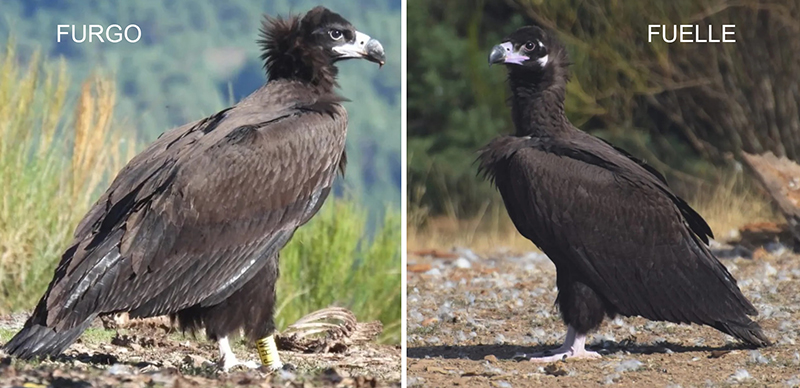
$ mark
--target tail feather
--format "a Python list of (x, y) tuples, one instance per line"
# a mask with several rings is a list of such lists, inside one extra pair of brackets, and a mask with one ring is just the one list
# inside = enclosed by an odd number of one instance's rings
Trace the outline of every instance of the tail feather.
[(51, 328), (34, 323), (29, 320), (20, 332), (17, 333), (9, 342), (4, 345), (3, 350), (10, 355), (18, 358), (27, 359), (50, 356), (56, 356), (60, 354), (65, 350), (92, 324), (93, 317), (70, 329), (57, 332)]
[(723, 322), (715, 322), (714, 327), (719, 330), (733, 336), (746, 343), (755, 347), (763, 347), (773, 345), (763, 332), (761, 327), (754, 321), (747, 319), (747, 322), (735, 322), (731, 321)]

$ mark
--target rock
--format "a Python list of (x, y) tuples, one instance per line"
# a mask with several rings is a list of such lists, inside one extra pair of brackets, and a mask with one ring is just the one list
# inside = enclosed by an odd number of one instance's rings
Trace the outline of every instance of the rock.
[(195, 368), (199, 368), (208, 365), (213, 364), (209, 360), (201, 356), (193, 354), (190, 354), (183, 358), (183, 362)]
[(611, 385), (615, 383), (621, 379), (621, 375), (617, 373), (616, 373), (605, 376), (604, 383), (606, 385)]
[(620, 373), (639, 370), (638, 369), (644, 364), (637, 360), (633, 359), (629, 359), (621, 362), (615, 369), (616, 372)]
[(106, 372), (109, 374), (114, 375), (128, 375), (133, 374), (133, 370), (132, 369), (129, 365), (121, 364), (117, 363), (108, 368)]
[(417, 264), (409, 264), (407, 267), (407, 271), (413, 273), (424, 273), (428, 271), (432, 268), (431, 264), (425, 263), (421, 263)]
[(463, 257), (462, 257), (454, 261), (453, 265), (458, 268), (464, 269), (468, 269), (472, 267), (472, 265), (469, 260)]
[(747, 380), (752, 379), (752, 377), (746, 369), (738, 369), (735, 373), (730, 376), (730, 380), (737, 382), (742, 382)]
[(548, 375), (559, 377), (560, 376), (564, 376), (569, 373), (565, 367), (563, 362), (556, 362), (547, 365), (544, 369), (544, 372)]
[(441, 276), (441, 271), (437, 268), (432, 268), (424, 273), (425, 275), (434, 276)]
[(749, 360), (751, 363), (758, 364), (767, 364), (770, 362), (769, 361), (766, 357), (762, 355), (760, 351), (756, 350), (753, 350), (749, 352)]
[(485, 356), (484, 357), (483, 359), (488, 361), (492, 363), (497, 363), (498, 361), (497, 357), (494, 355), (490, 354)]
[(425, 327), (433, 325), (439, 322), (439, 319), (435, 317), (431, 317), (431, 318), (424, 319), (421, 323), (422, 326)]

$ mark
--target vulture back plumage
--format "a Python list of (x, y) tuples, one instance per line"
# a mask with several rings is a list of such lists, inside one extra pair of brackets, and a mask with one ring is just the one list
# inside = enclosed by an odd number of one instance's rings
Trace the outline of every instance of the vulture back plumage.
[(566, 51), (554, 36), (537, 27), (522, 27), (493, 49), (489, 62), (506, 64), (510, 75), (512, 117), (517, 133), (498, 138), (482, 149), (479, 157), (480, 171), (497, 186), (512, 220), (519, 232), (539, 247), (554, 263), (557, 270), (558, 302), (563, 320), (580, 334), (596, 329), (605, 317), (618, 314), (672, 322), (705, 324), (729, 334), (755, 347), (770, 344), (758, 324), (747, 317), (758, 313), (740, 291), (734, 278), (706, 247), (712, 232), (703, 218), (669, 188), (662, 174), (626, 152), (573, 127), (564, 113), (568, 61)]
[(358, 57), (381, 63), (384, 59), (380, 44), (355, 30), (343, 17), (319, 6), (302, 17), (264, 19), (260, 42), (269, 82), (237, 104), (201, 120), (167, 131), (126, 165), (76, 228), (73, 241), (62, 257), (49, 287), (24, 327), (4, 348), (9, 354), (23, 358), (59, 354), (69, 346), (98, 315), (126, 311), (134, 318), (172, 314), (186, 330), (203, 327), (213, 340), (242, 328), (254, 340), (274, 331), (273, 313), (279, 252), (299, 226), (303, 225), (317, 212), (329, 194), (337, 171), (344, 169), (347, 114), (335, 89), (336, 61)]

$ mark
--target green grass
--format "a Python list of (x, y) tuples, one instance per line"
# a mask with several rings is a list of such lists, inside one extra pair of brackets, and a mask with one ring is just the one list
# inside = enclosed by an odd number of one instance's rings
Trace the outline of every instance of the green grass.
[[(13, 42), (0, 51), (0, 207), (0, 314), (32, 309), (47, 287), (59, 258), (69, 243), (74, 228), (111, 178), (134, 154), (135, 142), (124, 137), (112, 120), (115, 103), (114, 83), (107, 78), (93, 77), (87, 80), (73, 107), (67, 103), (68, 72), (65, 64), (51, 65), (35, 56), (24, 61), (15, 54)], [(278, 324), (281, 329), (307, 313), (333, 304), (351, 309), (361, 321), (380, 319), (385, 327), (383, 342), (400, 343), (401, 276), (400, 255), (400, 216), (390, 209), (375, 231), (367, 230), (367, 216), (363, 205), (355, 200), (330, 200), (318, 216), (298, 231), (281, 256)]]
[[(299, 229), (292, 240), (281, 253), (281, 276), (278, 289), (279, 307), (277, 317), (278, 329), (283, 328), (309, 312), (332, 305), (338, 305), (352, 310), (360, 321), (381, 320), (384, 325), (383, 342), (400, 343), (401, 294), (400, 216), (396, 211), (388, 210), (382, 224), (372, 233), (367, 230), (367, 215), (353, 200), (329, 200), (319, 214), (307, 225)], [(372, 239), (362, 237), (372, 235)]]
[(40, 297), (52, 275), (55, 263), (68, 243), (75, 225), (87, 210), (101, 183), (109, 178), (133, 154), (118, 146), (124, 143), (119, 132), (113, 130), (110, 124), (115, 99), (112, 84), (108, 79), (93, 77), (86, 80), (73, 108), (67, 109), (67, 72), (64, 63), (44, 65), (35, 53), (24, 67), (20, 63), (24, 61), (15, 54), (13, 43), (8, 43), (5, 50), (0, 50), (0, 301), (0, 312), (29, 308)]

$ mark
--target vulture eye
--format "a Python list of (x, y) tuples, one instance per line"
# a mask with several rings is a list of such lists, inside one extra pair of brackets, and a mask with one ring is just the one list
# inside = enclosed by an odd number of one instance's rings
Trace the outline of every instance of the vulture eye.
[(343, 37), (343, 33), (339, 30), (335, 29), (333, 29), (329, 31), (329, 36), (334, 40), (339, 40)]
[(536, 46), (532, 41), (528, 41), (524, 46), (526, 51), (532, 51), (535, 47)]

